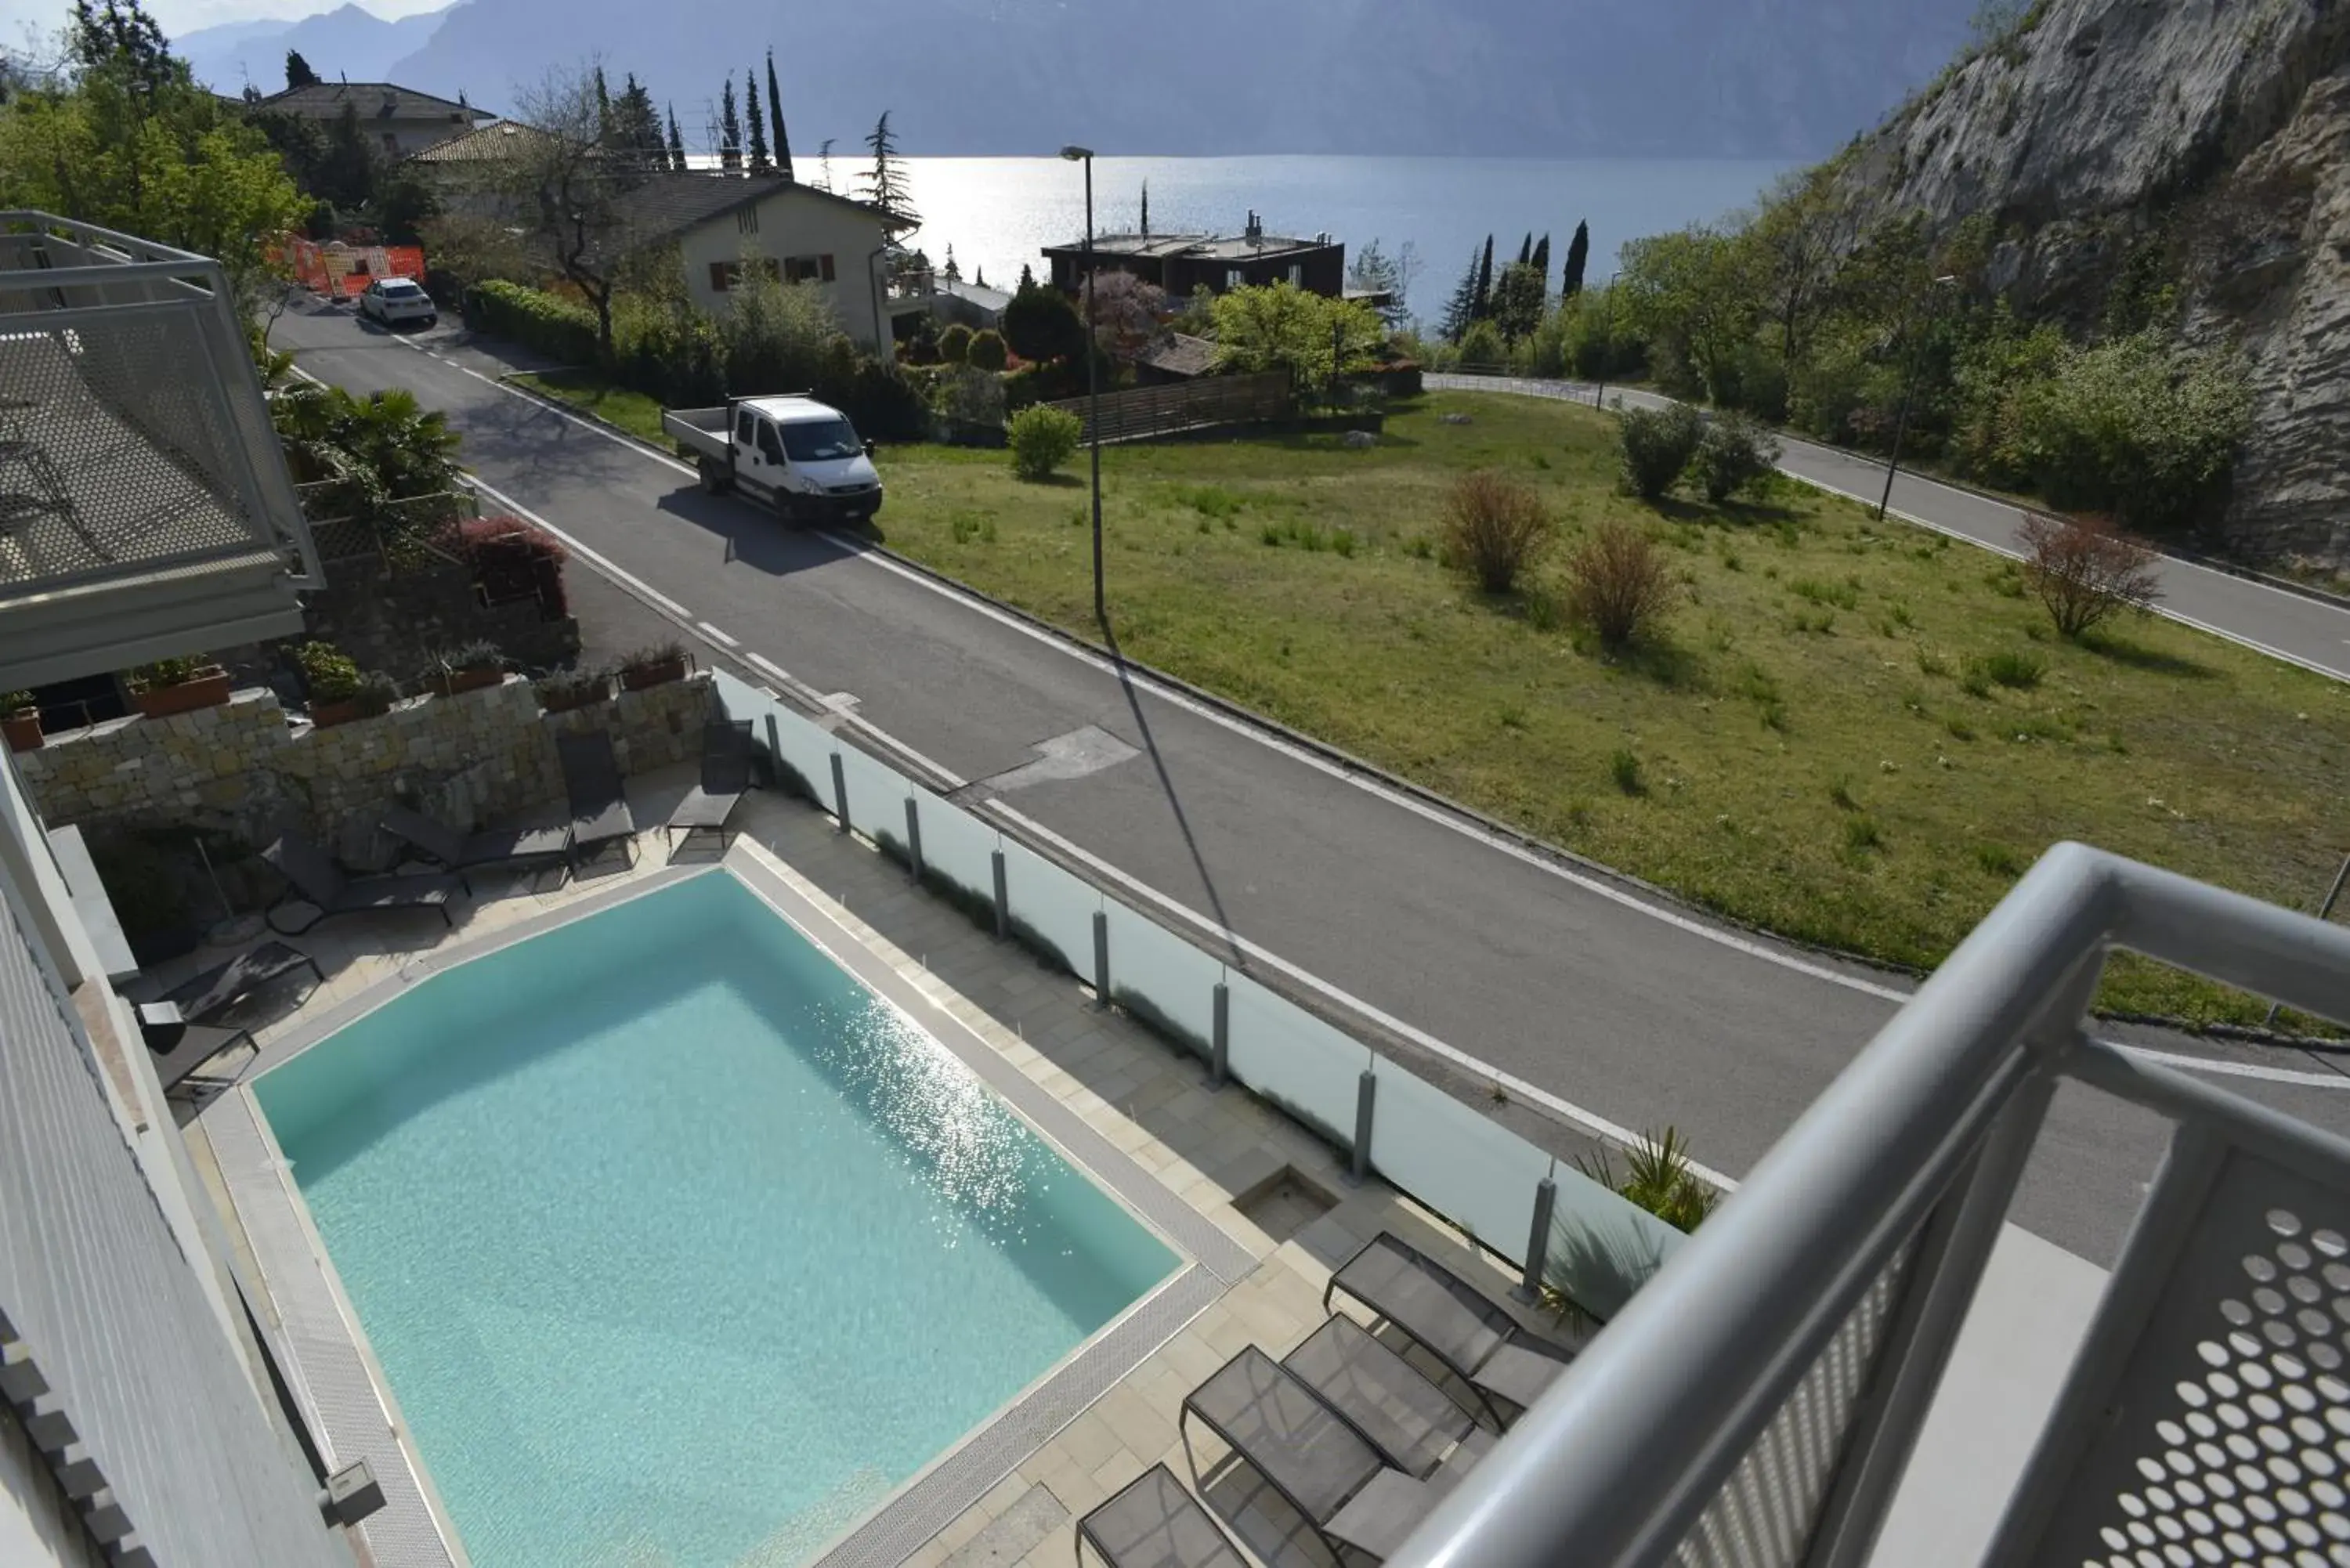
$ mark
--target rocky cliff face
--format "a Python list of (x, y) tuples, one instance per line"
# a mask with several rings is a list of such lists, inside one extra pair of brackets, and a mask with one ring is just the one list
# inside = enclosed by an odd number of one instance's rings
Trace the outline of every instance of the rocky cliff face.
[(1845, 175), (1856, 200), (1886, 214), (1922, 209), (1944, 229), (1976, 213), (1991, 217), (1999, 237), (1992, 275), (2026, 309), (2094, 323), (2116, 290), (2165, 282), (2178, 289), (2184, 329), (2197, 342), (2234, 347), (2248, 365), (2258, 406), (2224, 525), (2231, 545), (2265, 557), (2303, 556), (2350, 567), (2350, 4), (2343, 0), (2053, 0), (2027, 33), (1960, 67), (1862, 144)]

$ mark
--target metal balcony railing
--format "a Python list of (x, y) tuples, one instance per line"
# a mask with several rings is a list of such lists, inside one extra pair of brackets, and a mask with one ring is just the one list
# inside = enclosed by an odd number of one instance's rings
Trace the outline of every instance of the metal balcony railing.
[(2350, 931), (2076, 845), (2053, 849), (1798, 1122), (1732, 1195), (1389, 1562), (1393, 1568), (1522, 1568), (1678, 1563), (1857, 1568), (1870, 1557), (2058, 1081), (2071, 1078), (2165, 1116), (2177, 1128), (2046, 1424), (1982, 1560), (1987, 1564), (2155, 1568), (2208, 1563), (2350, 1564), (2350, 1142), (2086, 1036), (2082, 1024), (2109, 948), (2126, 948), (2330, 1018), (2350, 1018)]
[(262, 635), (299, 617), (292, 590), (319, 584), (318, 563), (270, 421), (234, 295), (215, 261), (50, 214), (0, 211), (0, 681), (23, 685)]

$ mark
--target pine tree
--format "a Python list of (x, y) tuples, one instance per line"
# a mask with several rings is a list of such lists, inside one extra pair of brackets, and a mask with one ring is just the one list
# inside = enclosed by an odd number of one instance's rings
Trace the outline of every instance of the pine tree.
[(620, 94), (614, 101), (612, 114), (615, 144), (633, 170), (658, 170), (667, 167), (667, 155), (660, 118), (644, 88), (630, 72)]
[(765, 174), (771, 168), (764, 127), (764, 118), (754, 72), (746, 72), (746, 101), (748, 127), (749, 169), (753, 174)]
[(1032, 269), (1029, 264), (1024, 262), (1018, 284), (1018, 289), (1024, 291), (1035, 286), (1035, 280)]
[(1564, 296), (1572, 297), (1580, 293), (1584, 286), (1589, 245), (1587, 223), (1579, 221), (1567, 251), (1564, 265), (1562, 290)]
[(796, 180), (782, 111), (772, 48), (766, 54), (766, 78), (770, 126), (775, 168), (778, 174), (786, 181)]
[(1471, 314), (1471, 319), (1483, 319), (1489, 317), (1492, 309), (1493, 237), (1490, 233), (1482, 247), (1482, 259), (1477, 268)]
[(1459, 284), (1449, 300), (1439, 330), (1448, 341), (1458, 343), (1477, 316), (1477, 284), (1480, 269), (1478, 252), (1472, 248), (1471, 257)]
[(863, 178), (863, 196), (869, 205), (905, 221), (910, 226), (920, 223), (919, 215), (912, 207), (902, 163), (889, 124), (889, 111), (885, 110), (864, 142), (873, 154), (873, 167)]
[(728, 171), (740, 171), (743, 163), (742, 130), (731, 74), (725, 80), (722, 98), (719, 125), (719, 146), (721, 168)]
[(1534, 245), (1531, 264), (1543, 275), (1546, 287), (1549, 273), (1551, 244), (1551, 236), (1545, 232)]
[(285, 66), (287, 90), (320, 84), (320, 78), (299, 52), (289, 48), (286, 52)]
[(681, 173), (687, 171), (686, 154), (672, 101), (668, 107), (667, 148), (669, 167), (673, 171)]
[(1521, 250), (1517, 258), (1517, 265), (1531, 265), (1534, 242), (1533, 233), (1528, 232), (1522, 243)]
[(952, 244), (951, 242), (947, 248), (945, 260), (939, 275), (947, 282), (959, 284), (962, 280), (962, 273), (955, 257)]

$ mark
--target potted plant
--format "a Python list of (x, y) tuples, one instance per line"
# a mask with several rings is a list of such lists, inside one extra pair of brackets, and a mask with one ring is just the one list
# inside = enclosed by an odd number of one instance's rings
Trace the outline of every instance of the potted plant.
[(32, 693), (22, 689), (0, 694), (0, 733), (4, 733), (10, 751), (20, 752), (39, 749), (44, 743), (40, 712)]
[(307, 687), (312, 723), (322, 729), (387, 711), (398, 690), (383, 675), (363, 674), (352, 659), (330, 643), (312, 642), (303, 645), (296, 656)]
[(504, 656), (497, 646), (487, 641), (474, 641), (440, 654), (426, 677), (431, 688), (442, 696), (450, 696), (501, 683), (504, 677)]
[(138, 666), (130, 672), (130, 685), (135, 705), (147, 718), (162, 718), (224, 704), (231, 695), (231, 680), (224, 670), (196, 655), (161, 659)]
[(564, 712), (582, 708), (608, 700), (612, 692), (612, 672), (608, 669), (598, 668), (555, 674), (537, 682), (536, 691), (542, 705), (547, 712)]
[(634, 691), (683, 679), (691, 665), (690, 655), (681, 643), (671, 640), (635, 650), (625, 657), (619, 666), (620, 680), (625, 690)]

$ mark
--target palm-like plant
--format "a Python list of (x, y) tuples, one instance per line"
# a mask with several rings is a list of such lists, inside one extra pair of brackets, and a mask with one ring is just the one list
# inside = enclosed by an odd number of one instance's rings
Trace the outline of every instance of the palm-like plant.
[(1717, 1204), (1720, 1196), (1692, 1170), (1689, 1141), (1669, 1125), (1660, 1132), (1645, 1134), (1624, 1154), (1625, 1165), (1620, 1177), (1606, 1149), (1576, 1159), (1577, 1169), (1618, 1195), (1682, 1231), (1693, 1231)]

